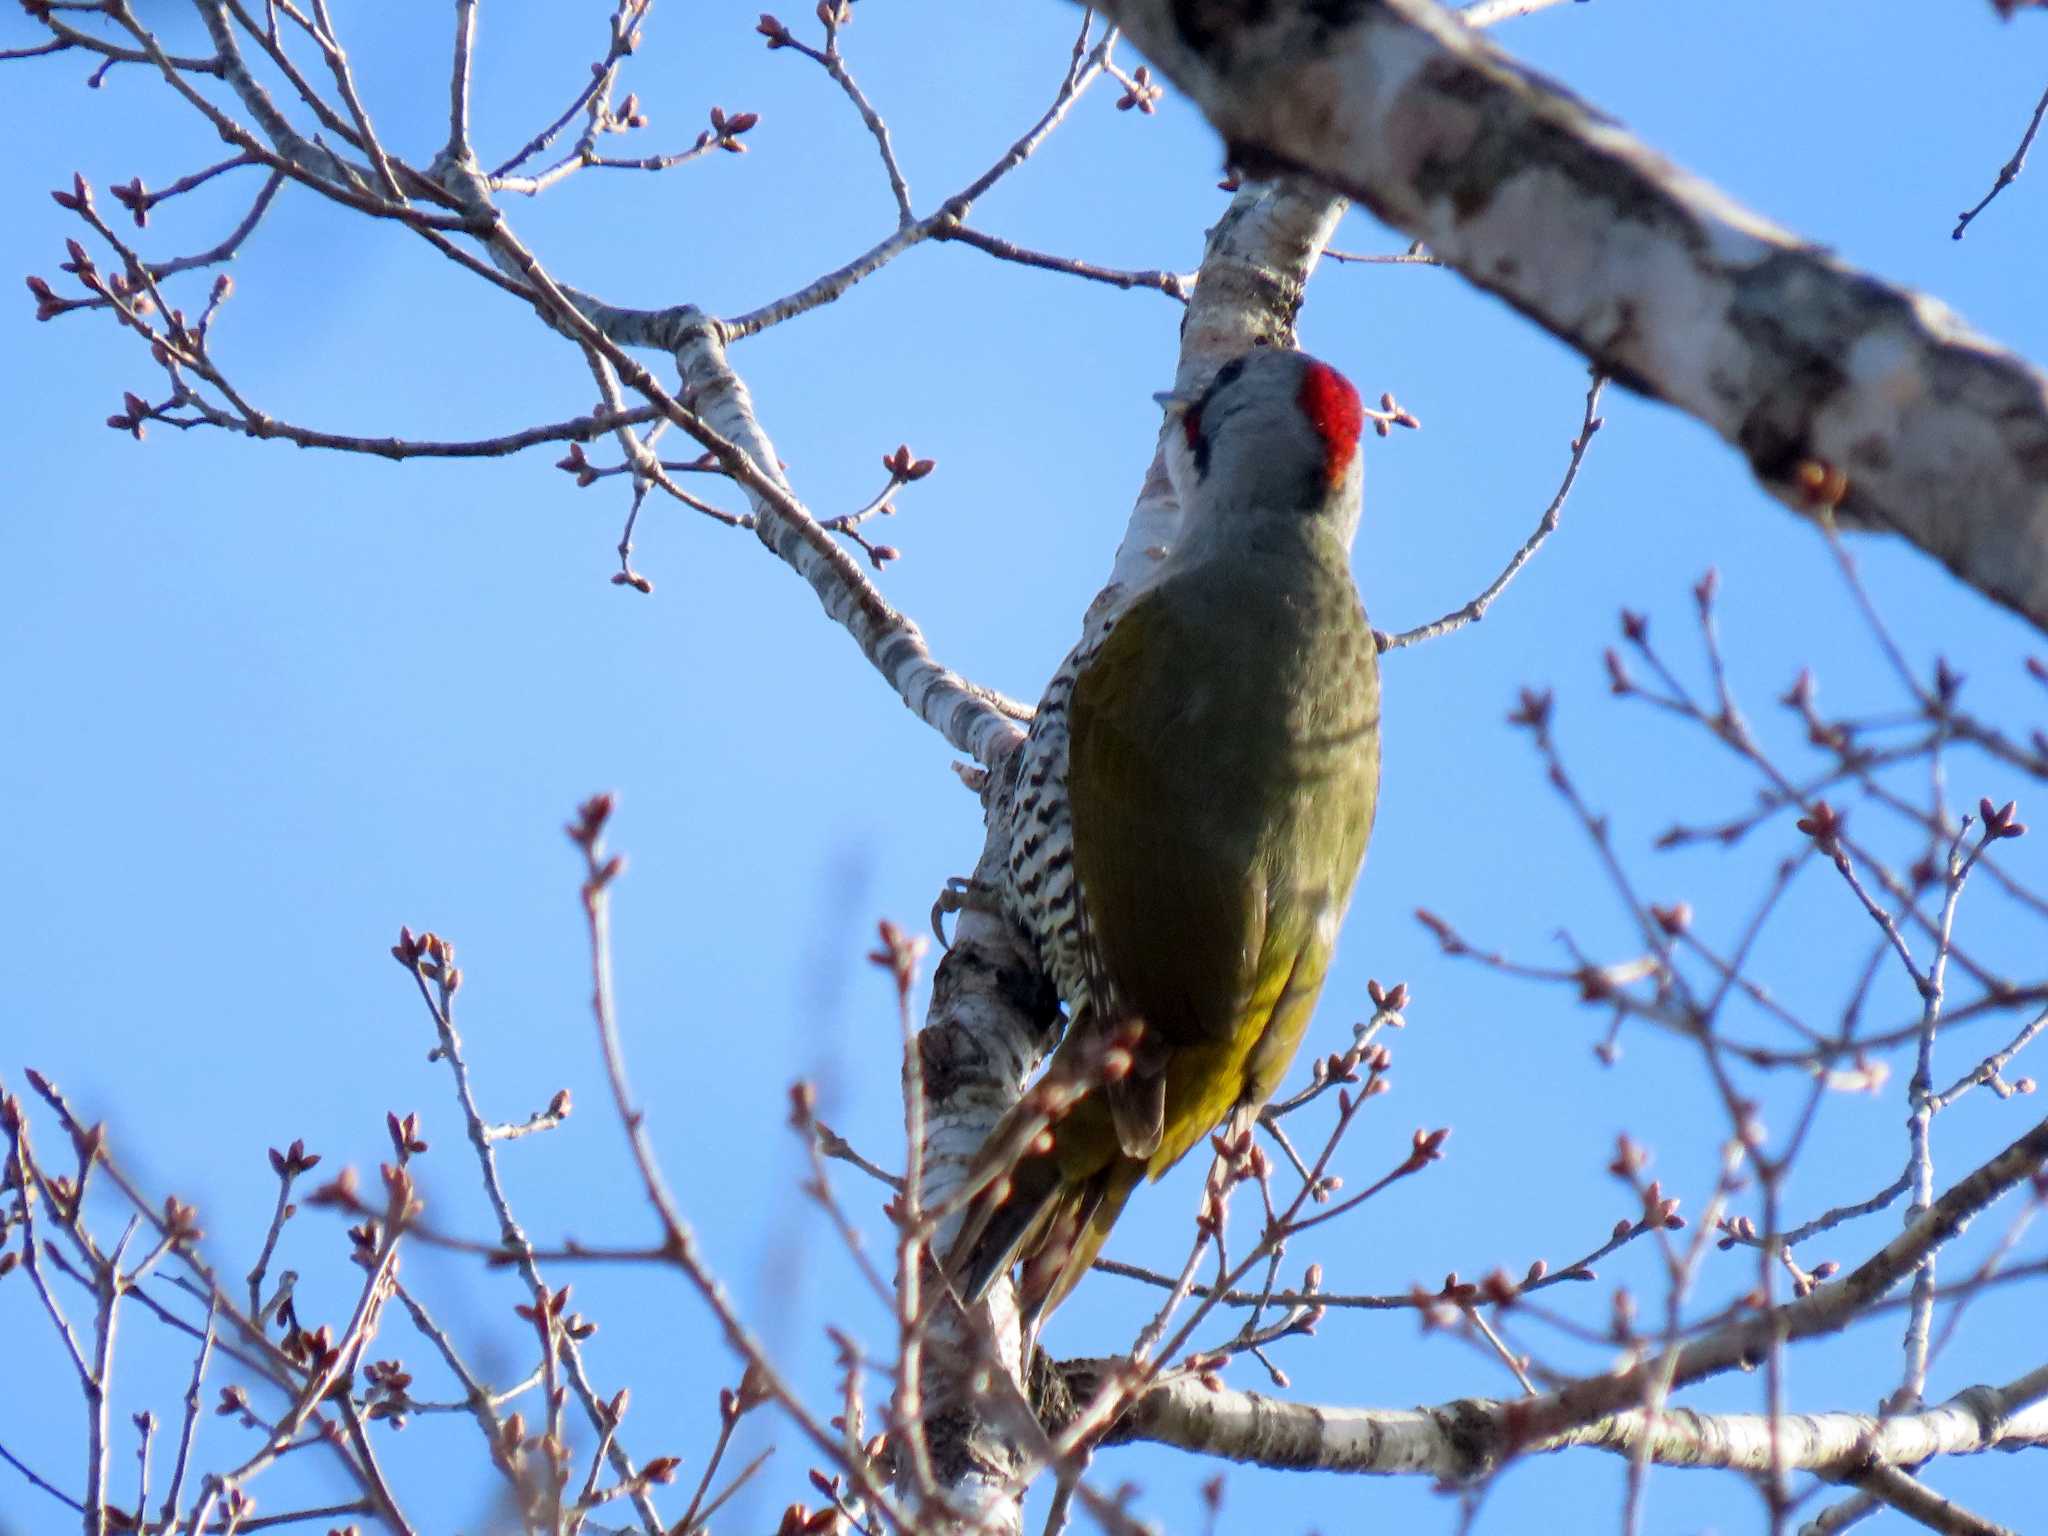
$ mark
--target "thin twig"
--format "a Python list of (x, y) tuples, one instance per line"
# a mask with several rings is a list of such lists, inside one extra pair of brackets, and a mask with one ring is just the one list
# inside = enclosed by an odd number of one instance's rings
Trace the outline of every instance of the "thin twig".
[(443, 154), (452, 162), (462, 161), (470, 155), (470, 110), (471, 62), (475, 37), (476, 0), (455, 0), (455, 27), (450, 76), (450, 118), (449, 135)]
[[(444, 940), (434, 939), (445, 959), (433, 960), (422, 943), (403, 933), (397, 954), (410, 973), (434, 1021), (438, 1040), (437, 1053), (448, 1062), (485, 1193), (497, 1220), (500, 1237), (496, 1250), (509, 1256), (536, 1302), (549, 1291), (538, 1267), (536, 1252), (510, 1207), (498, 1169), (489, 1123), (478, 1106), (451, 1010), (456, 984), (451, 949)], [(592, 1426), (601, 1426), (608, 1416), (574, 1340), (563, 1340), (562, 1360), (568, 1380)], [(615, 1437), (608, 1452), (614, 1469), (622, 1481), (634, 1486), (633, 1503), (649, 1536), (660, 1536), (665, 1526), (644, 1488), (637, 1486), (637, 1472), (631, 1457)]]
[(208, 1314), (184, 1399), (184, 1412), (171, 1482), (159, 1514), (159, 1522), (168, 1527), (176, 1521), (197, 1430), (201, 1406), (202, 1387), (214, 1342), (214, 1307), (209, 1297)]
[(1949, 1536), (2017, 1536), (2016, 1532), (1986, 1520), (1939, 1494), (1899, 1468), (1886, 1465), (1872, 1465), (1846, 1476), (1846, 1480), (1928, 1529)]
[(1196, 273), (1177, 273), (1158, 269), (1140, 270), (1114, 269), (1034, 250), (960, 223), (938, 225), (932, 232), (932, 239), (969, 245), (999, 259), (1037, 269), (1073, 276), (1127, 290), (1142, 288), (1156, 291), (1185, 304), (1193, 292)]
[(1961, 240), (1971, 222), (2021, 173), (2031, 146), (2048, 111), (2048, 90), (2044, 90), (2032, 113), (2026, 129), (2014, 153), (2000, 169), (1992, 186), (1976, 205), (1960, 214), (1951, 239)]
[(1562, 508), (1571, 491), (1595, 433), (1604, 423), (1597, 413), (1598, 401), (1606, 380), (1604, 375), (1594, 372), (1589, 387), (1580, 431), (1573, 441), (1567, 468), (1557, 491), (1530, 536), (1486, 590), (1460, 608), (1430, 623), (1396, 634), (1376, 633), (1380, 650), (1386, 651), (1433, 639), (1480, 621), (1493, 603), (1559, 525)]
[(644, 1115), (634, 1104), (613, 1004), (608, 888), (623, 867), (623, 860), (605, 854), (601, 835), (612, 808), (610, 796), (599, 796), (586, 803), (569, 833), (586, 857), (586, 877), (582, 886), (592, 977), (591, 1006), (610, 1088), (643, 1190), (664, 1232), (663, 1258), (686, 1276), (709, 1308), (731, 1346), (810, 1441), (846, 1471), (862, 1498), (881, 1509), (894, 1524), (905, 1524), (907, 1519), (865, 1466), (846, 1459), (841, 1441), (815, 1416), (782, 1375), (738, 1313), (725, 1290), (702, 1260), (693, 1231), (684, 1221), (646, 1132)]
[(2010, 1097), (2016, 1089), (2004, 1081), (2001, 1073), (2016, 1055), (2048, 1026), (2048, 1010), (2044, 1010), (2025, 1024), (2014, 1038), (2003, 1048), (1987, 1057), (1948, 1088), (1930, 1098), (1930, 1106), (1937, 1111), (1946, 1108), (1972, 1088), (1981, 1085), (1989, 1086), (2001, 1098)]
[(1116, 35), (1113, 31), (1083, 57), (1078, 57), (1067, 71), (1052, 102), (1039, 119), (976, 179), (944, 201), (932, 215), (901, 227), (854, 259), (793, 293), (741, 315), (720, 321), (720, 333), (726, 342), (734, 341), (836, 300), (855, 285), (924, 240), (937, 237), (942, 226), (964, 223), (974, 203), (1007, 175), (1028, 160), (1063, 121), (1090, 85), (1101, 76)]
[(85, 1506), (58, 1487), (42, 1477), (0, 1443), (0, 1460), (4, 1460), (26, 1479), (35, 1488), (50, 1495), (81, 1515), (85, 1514)]
[(490, 173), (493, 182), (507, 176), (534, 155), (546, 149), (578, 114), (586, 111), (593, 102), (607, 98), (616, 80), (619, 62), (637, 42), (639, 22), (631, 19), (636, 0), (619, 0), (609, 23), (609, 40), (606, 55), (591, 66), (588, 81), (562, 113), (533, 137), (517, 152)]
[(1362, 253), (1326, 248), (1323, 253), (1326, 258), (1342, 264), (1381, 265), (1412, 265), (1442, 267), (1442, 261), (1427, 251), (1421, 241), (1415, 241), (1407, 251), (1398, 253)]

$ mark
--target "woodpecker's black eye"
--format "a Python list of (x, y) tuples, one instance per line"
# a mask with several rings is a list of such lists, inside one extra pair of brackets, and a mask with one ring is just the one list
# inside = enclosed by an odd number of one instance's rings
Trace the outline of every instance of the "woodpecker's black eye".
[(1243, 373), (1245, 366), (1245, 357), (1240, 356), (1225, 365), (1217, 372), (1205, 394), (1205, 398), (1212, 397), (1220, 390), (1235, 382)]

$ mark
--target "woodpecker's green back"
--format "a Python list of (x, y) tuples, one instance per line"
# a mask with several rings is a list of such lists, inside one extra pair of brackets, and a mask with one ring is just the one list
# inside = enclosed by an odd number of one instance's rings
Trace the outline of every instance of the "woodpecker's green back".
[[(1253, 1111), (1273, 1094), (1297, 1050), (1321, 985), (1371, 828), (1379, 773), (1377, 649), (1350, 574), (1348, 548), (1358, 503), (1356, 396), (1331, 369), (1297, 354), (1274, 352), (1232, 364), (1188, 415), (1182, 481), (1185, 532), (1158, 576), (1075, 667), (1065, 716), (1064, 803), (1036, 820), (1039, 845), (1053, 826), (1071, 842), (1031, 848), (1037, 873), (1071, 864), (1071, 899), (1024, 912), (1047, 955), (1075, 1018), (1052, 1069), (1078, 1071), (1107, 1038), (1139, 1026), (1129, 1074), (1089, 1090), (973, 1211), (951, 1264), (966, 1294), (977, 1297), (1015, 1260), (1025, 1260), (1020, 1299), (1028, 1317), (1057, 1305), (1087, 1269), (1134, 1185), (1167, 1169), (1232, 1113)], [(1336, 382), (1336, 420), (1317, 420)]]

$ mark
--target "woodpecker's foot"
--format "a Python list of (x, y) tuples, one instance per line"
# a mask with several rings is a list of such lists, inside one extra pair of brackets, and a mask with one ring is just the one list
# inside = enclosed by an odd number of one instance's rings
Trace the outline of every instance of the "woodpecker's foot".
[(1003, 910), (999, 892), (991, 886), (978, 883), (967, 877), (948, 877), (948, 881), (931, 908), (931, 927), (941, 947), (950, 952), (951, 943), (946, 936), (943, 925), (945, 916), (967, 910), (999, 913)]

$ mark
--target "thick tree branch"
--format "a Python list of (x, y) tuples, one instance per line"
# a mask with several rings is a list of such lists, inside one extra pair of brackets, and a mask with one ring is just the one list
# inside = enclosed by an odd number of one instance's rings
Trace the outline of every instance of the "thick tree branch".
[[(2048, 1155), (2048, 1119), (1952, 1186), (1891, 1243), (1842, 1278), (1657, 1357), (1541, 1395), (1503, 1403), (1467, 1399), (1438, 1409), (1402, 1411), (1336, 1409), (1274, 1402), (1254, 1394), (1161, 1388), (1141, 1399), (1126, 1422), (1126, 1434), (1267, 1464), (1382, 1472), (1424, 1472), (1457, 1482), (1483, 1476), (1521, 1452), (1587, 1444), (1694, 1465), (1770, 1467), (1770, 1416), (1713, 1416), (1668, 1409), (1650, 1420), (1638, 1407), (1654, 1389), (1670, 1390), (1758, 1361), (1772, 1346), (1838, 1330), (1857, 1319), (1989, 1205), (2040, 1170)], [(1880, 1462), (1912, 1465), (1930, 1455), (1985, 1448), (2010, 1431), (2029, 1443), (2048, 1443), (2048, 1365), (2000, 1389), (1974, 1388), (1934, 1411), (1878, 1421), (1855, 1415), (1787, 1416), (1779, 1466), (1844, 1467), (1851, 1447), (1873, 1445)]]
[[(1422, 1474), (1457, 1483), (1493, 1469), (1509, 1451), (1524, 1454), (1591, 1446), (1665, 1465), (1766, 1472), (1771, 1466), (1772, 1417), (1767, 1414), (1712, 1414), (1669, 1408), (1654, 1416), (1632, 1408), (1541, 1437), (1509, 1444), (1515, 1404), (1468, 1399), (1425, 1410), (1375, 1410), (1294, 1402), (1182, 1380), (1146, 1393), (1110, 1437), (1111, 1443), (1147, 1441), (1264, 1466), (1382, 1474)], [(1850, 1479), (1867, 1467), (1912, 1467), (1932, 1457), (2048, 1444), (2048, 1367), (2039, 1368), (2003, 1387), (1973, 1386), (1939, 1406), (1892, 1418), (1852, 1413), (1786, 1414), (1778, 1423), (1780, 1466)], [(1093, 1362), (1070, 1362), (1062, 1368), (1081, 1394), (1092, 1379)]]
[(1855, 271), (1662, 160), (1585, 103), (1509, 59), (1430, 0), (1371, 0), (1347, 6), (1287, 0), (1252, 9), (1209, 0), (1108, 0), (1102, 7), (1222, 132), (1232, 161), (1255, 175), (1294, 170), (1347, 194), (1586, 355), (1605, 374), (1696, 416), (1739, 449), (1770, 493), (1803, 512), (1831, 506), (1847, 520), (1900, 532), (1979, 590), (2048, 629), (2048, 381), (2022, 359), (1976, 336), (1938, 302)]

